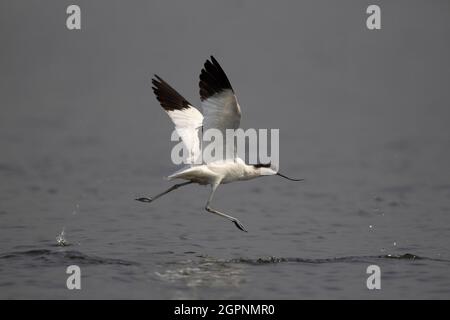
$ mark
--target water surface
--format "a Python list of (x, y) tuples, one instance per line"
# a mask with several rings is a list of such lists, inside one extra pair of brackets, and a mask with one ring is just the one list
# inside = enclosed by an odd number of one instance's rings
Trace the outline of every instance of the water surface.
[[(191, 1), (185, 3), (128, 1), (81, 2), (84, 22), (80, 32), (70, 32), (64, 26), (65, 4), (59, 1), (28, 3), (2, 2), (0, 12), (2, 43), (0, 93), (0, 298), (74, 299), (83, 298), (203, 299), (400, 298), (450, 299), (450, 170), (449, 90), (450, 76), (450, 32), (449, 5), (447, 1), (382, 2), (383, 30), (372, 32), (365, 28), (365, 7), (350, 1), (308, 1), (300, 3), (247, 1), (215, 2)], [(213, 206), (239, 218), (250, 232), (242, 233), (233, 224), (203, 210), (209, 191), (207, 187), (187, 186), (149, 205), (132, 200), (137, 196), (156, 194), (171, 184), (162, 178), (178, 169), (170, 163), (170, 122), (155, 100), (150, 89), (150, 76), (156, 72), (172, 84), (194, 104), (199, 104), (197, 78), (204, 60), (213, 53), (230, 76), (243, 110), (243, 128), (280, 128), (280, 168), (288, 175), (305, 178), (305, 182), (295, 183), (274, 176), (220, 187)], [(82, 290), (67, 290), (66, 285), (68, 265), (79, 265), (82, 272)], [(369, 291), (366, 286), (368, 265), (379, 265), (382, 273), (381, 290)], [(58, 246), (56, 238), (64, 229), (67, 246)]]

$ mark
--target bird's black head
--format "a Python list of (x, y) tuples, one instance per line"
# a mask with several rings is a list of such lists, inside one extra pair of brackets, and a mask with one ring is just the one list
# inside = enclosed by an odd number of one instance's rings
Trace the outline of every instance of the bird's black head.
[(271, 164), (270, 162), (266, 164), (261, 163), (255, 164), (252, 166), (255, 168), (271, 168)]

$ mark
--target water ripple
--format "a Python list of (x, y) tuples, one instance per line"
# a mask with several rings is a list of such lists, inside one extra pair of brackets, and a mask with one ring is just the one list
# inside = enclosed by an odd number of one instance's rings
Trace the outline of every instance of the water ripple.
[(88, 255), (84, 254), (78, 251), (70, 250), (60, 250), (54, 251), (46, 249), (33, 249), (35, 250), (20, 251), (5, 253), (0, 255), (0, 260), (17, 260), (30, 259), (34, 262), (40, 262), (48, 264), (67, 264), (68, 260), (71, 263), (89, 265), (123, 265), (125, 266), (136, 265), (136, 263), (119, 259), (96, 257), (98, 256)]
[(285, 258), (281, 257), (268, 257), (252, 259), (242, 258), (232, 259), (228, 260), (224, 260), (221, 262), (230, 263), (239, 263), (255, 265), (267, 264), (288, 263), (298, 263), (321, 264), (327, 263), (350, 262), (366, 262), (367, 260), (382, 259), (405, 260), (423, 260), (445, 262), (450, 262), (450, 260), (438, 259), (425, 257), (421, 257), (410, 253), (398, 255), (390, 255), (358, 256), (335, 257), (331, 258), (308, 259), (306, 258), (295, 258), (289, 257)]

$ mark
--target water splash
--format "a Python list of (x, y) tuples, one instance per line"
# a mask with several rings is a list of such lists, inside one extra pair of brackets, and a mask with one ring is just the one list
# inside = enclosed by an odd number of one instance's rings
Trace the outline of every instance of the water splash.
[(155, 272), (155, 275), (161, 280), (169, 282), (176, 282), (180, 281), (184, 282), (187, 287), (237, 287), (244, 282), (244, 267), (238, 264), (228, 263), (217, 259), (209, 258), (202, 258), (202, 261), (196, 261), (190, 260), (173, 263), (167, 265), (168, 269), (160, 272)]
[(65, 228), (63, 228), (60, 234), (56, 237), (56, 241), (58, 246), (67, 246), (68, 244), (68, 243), (65, 237)]

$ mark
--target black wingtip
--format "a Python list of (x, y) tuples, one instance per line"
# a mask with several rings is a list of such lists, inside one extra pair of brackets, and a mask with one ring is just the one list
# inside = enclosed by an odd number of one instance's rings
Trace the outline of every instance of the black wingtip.
[(206, 61), (200, 75), (199, 88), (200, 86), (200, 96), (202, 101), (207, 99), (212, 96), (226, 90), (230, 90), (234, 92), (230, 82), (228, 78), (220, 65), (216, 59), (211, 54), (210, 59)]
[(160, 103), (163, 108), (167, 111), (180, 110), (184, 109), (189, 108), (191, 104), (173, 88), (165, 81), (160, 77), (154, 73), (154, 77), (152, 79), (152, 89), (157, 99)]

